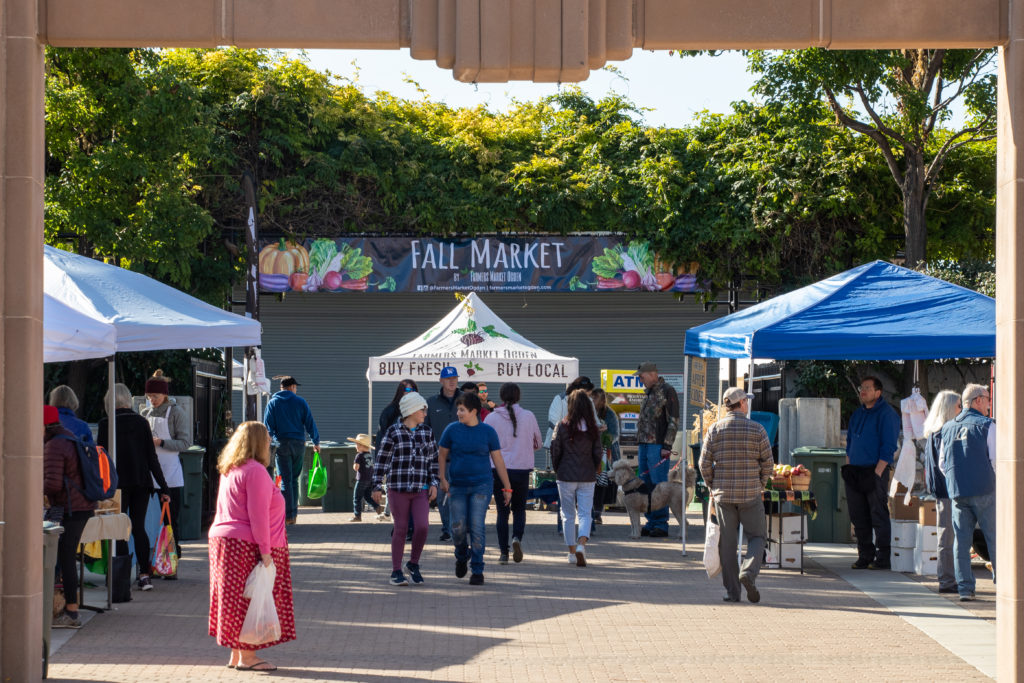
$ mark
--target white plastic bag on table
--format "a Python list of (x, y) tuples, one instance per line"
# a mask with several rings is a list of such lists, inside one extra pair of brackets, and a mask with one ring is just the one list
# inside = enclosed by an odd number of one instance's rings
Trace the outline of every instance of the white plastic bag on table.
[(238, 641), (249, 644), (262, 644), (278, 641), (281, 636), (281, 628), (273, 596), (273, 590), (276, 574), (276, 569), (272, 562), (268, 567), (259, 562), (247, 578), (243, 596), (249, 598), (250, 602)]
[(720, 527), (717, 521), (717, 508), (712, 497), (709, 502), (708, 516), (707, 518), (703, 561), (708, 577), (713, 578), (719, 574), (721, 570), (721, 560), (719, 555)]

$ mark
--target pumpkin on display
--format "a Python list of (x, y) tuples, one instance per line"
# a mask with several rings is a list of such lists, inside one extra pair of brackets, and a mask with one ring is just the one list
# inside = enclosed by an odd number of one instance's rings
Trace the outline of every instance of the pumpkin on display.
[(261, 273), (270, 274), (276, 274), (288, 276), (296, 272), (309, 272), (309, 258), (308, 251), (303, 246), (287, 240), (282, 237), (278, 242), (267, 246), (262, 249), (259, 256), (259, 269)]

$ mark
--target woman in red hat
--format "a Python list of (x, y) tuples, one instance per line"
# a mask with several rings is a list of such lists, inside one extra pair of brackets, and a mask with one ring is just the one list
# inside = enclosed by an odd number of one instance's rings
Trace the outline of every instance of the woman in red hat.
[(57, 567), (61, 572), (66, 603), (64, 611), (52, 619), (53, 628), (81, 628), (78, 612), (78, 580), (76, 568), (76, 550), (87, 522), (93, 515), (98, 504), (86, 499), (81, 491), (84, 487), (74, 435), (61, 425), (59, 412), (57, 407), (46, 405), (44, 409), (44, 493), (51, 504), (46, 518), (59, 523), (65, 528), (58, 541)]

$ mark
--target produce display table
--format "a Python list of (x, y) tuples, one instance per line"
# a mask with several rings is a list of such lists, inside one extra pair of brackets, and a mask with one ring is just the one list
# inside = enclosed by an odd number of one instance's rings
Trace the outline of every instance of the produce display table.
[[(811, 490), (766, 490), (761, 494), (767, 517), (767, 543), (776, 545), (776, 555), (773, 562), (764, 562), (764, 568), (788, 569), (794, 571), (798, 570), (803, 574), (803, 546), (807, 539), (808, 515), (813, 519), (817, 514), (817, 503)], [(791, 503), (798, 509), (799, 527), (794, 533), (782, 526), (781, 503)], [(799, 545), (799, 554), (791, 566), (784, 563), (782, 550), (784, 544), (788, 547)], [(791, 533), (797, 540), (787, 537), (786, 533)], [(780, 524), (775, 524), (777, 518)]]
[(127, 514), (121, 513), (96, 515), (88, 521), (83, 531), (80, 543), (80, 547), (96, 541), (101, 541), (105, 547), (107, 559), (106, 583), (107, 591), (107, 604), (105, 609), (84, 604), (84, 555), (79, 553), (80, 566), (79, 571), (79, 604), (81, 609), (87, 609), (101, 613), (112, 608), (112, 560), (114, 552), (111, 541), (126, 540), (130, 537), (132, 527), (130, 519)]

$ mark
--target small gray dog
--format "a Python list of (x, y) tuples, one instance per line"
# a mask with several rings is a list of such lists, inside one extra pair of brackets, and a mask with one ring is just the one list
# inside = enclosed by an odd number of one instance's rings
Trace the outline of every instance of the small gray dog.
[[(611, 475), (618, 487), (618, 503), (625, 508), (629, 515), (631, 526), (630, 538), (636, 539), (641, 537), (641, 514), (653, 509), (657, 509), (668, 506), (680, 525), (679, 531), (675, 538), (682, 538), (683, 512), (684, 508), (681, 467), (677, 467), (669, 472), (669, 481), (659, 483), (648, 493), (647, 486), (635, 473), (633, 468), (624, 460), (619, 460), (612, 465)], [(686, 505), (690, 503), (694, 495), (696, 480), (695, 470), (691, 467), (686, 467)]]

